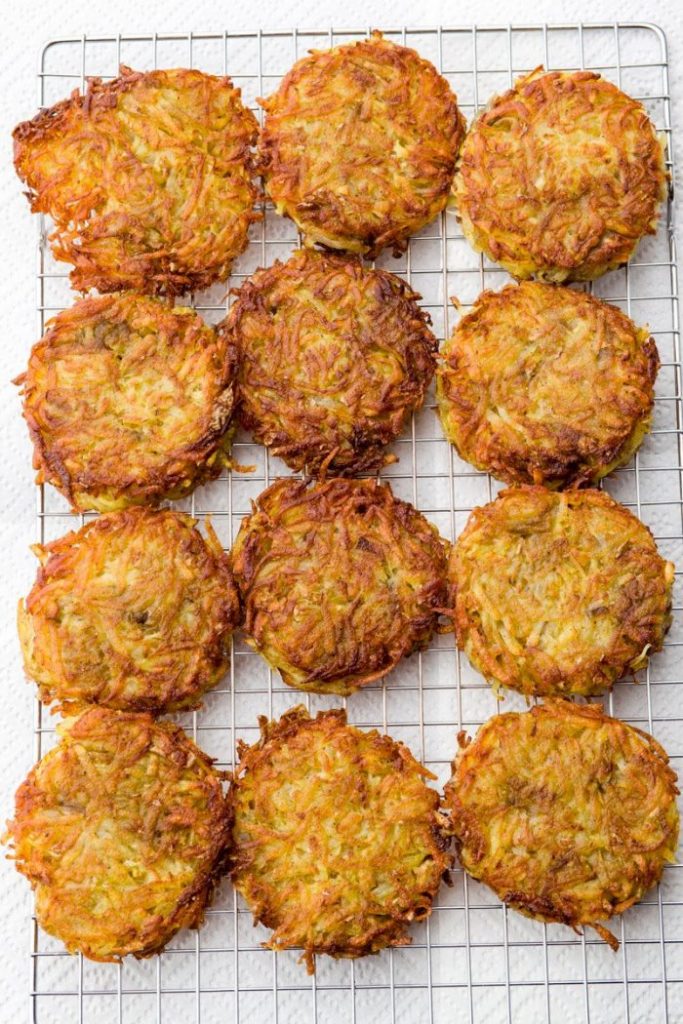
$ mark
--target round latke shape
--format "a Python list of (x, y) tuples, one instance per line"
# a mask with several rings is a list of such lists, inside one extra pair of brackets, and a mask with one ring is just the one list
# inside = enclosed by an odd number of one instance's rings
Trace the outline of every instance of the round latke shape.
[(260, 141), (261, 162), (267, 191), (279, 212), (291, 218), (309, 241), (373, 257), (388, 246), (397, 254), (406, 248), (408, 237), (434, 218), (447, 204), (465, 123), (447, 80), (413, 50), (391, 43), (375, 31), (367, 40), (314, 52), (296, 63), (273, 96), (260, 102), (267, 113)]
[(94, 708), (60, 728), (61, 740), (31, 771), (17, 792), (14, 820), (7, 824), (17, 869), (28, 878), (35, 891), (37, 920), (44, 930), (62, 941), (69, 952), (79, 951), (92, 960), (115, 961), (130, 953), (139, 958), (158, 953), (181, 927), (198, 927), (228, 860), (231, 820), (219, 773), (211, 767), (212, 763), (178, 727), (167, 722), (156, 722), (151, 716)]
[(665, 196), (668, 179), (662, 145), (644, 107), (594, 72), (546, 72), (541, 68), (518, 80), (511, 90), (491, 100), (486, 110), (474, 121), (462, 147), (454, 187), (456, 203), (465, 236), (477, 251), (482, 251), (517, 278), (537, 277), (552, 282), (594, 279), (629, 260), (642, 236), (656, 232), (659, 207)]
[(594, 483), (631, 458), (649, 429), (654, 399), (654, 383), (659, 364), (656, 346), (647, 329), (639, 329), (622, 311), (592, 296), (566, 287), (525, 281), (496, 292), (486, 291), (478, 298), (473, 310), (461, 319), (442, 351), (437, 377), (437, 395), (443, 430), (462, 458), (510, 484), (544, 484), (552, 488)]
[(411, 942), (406, 926), (429, 915), (442, 878), (451, 865), (438, 793), (424, 783), (436, 777), (415, 760), (408, 748), (390, 737), (348, 726), (344, 710), (321, 711), (313, 720), (302, 706), (287, 711), (277, 723), (260, 718), (261, 738), (254, 746), (240, 745), (240, 762), (228, 795), (234, 815), (232, 880), (257, 920), (274, 931), (265, 946), (277, 950), (301, 946), (310, 973), (317, 953), (352, 959)]
[(461, 745), (445, 795), (462, 867), (472, 876), (490, 886), (506, 904), (532, 918), (573, 927), (592, 926), (615, 950), (620, 943), (600, 922), (626, 911), (660, 880), (665, 863), (674, 861), (679, 831), (676, 777), (661, 746), (648, 734), (604, 714), (599, 704), (580, 705), (554, 699), (527, 712), (497, 715), (484, 724), (471, 742), (461, 733)]
[(110, 83), (90, 78), (85, 96), (77, 92), (14, 130), (14, 159), (18, 176), (26, 183), (32, 211), (48, 213), (56, 225), (51, 240), (55, 258), (72, 263), (71, 283), (74, 290), (107, 292), (127, 288), (147, 293), (173, 295), (204, 288), (228, 276), (233, 260), (246, 248), (256, 197), (252, 150), (258, 135), (258, 124), (229, 79), (187, 69), (135, 72), (122, 65), (119, 77)]
[(154, 504), (165, 498), (180, 498), (219, 473), (228, 461), (229, 428), (233, 405), (233, 367), (224, 341), (192, 309), (168, 306), (155, 299), (130, 293), (81, 299), (49, 322), (44, 337), (32, 347), (27, 372), (16, 382), (23, 384), (24, 414), (33, 442), (37, 483), (49, 482), (64, 494), (75, 511), (112, 511), (134, 504)]
[(262, 443), (294, 469), (312, 472), (356, 473), (381, 466), (386, 461), (385, 446), (397, 438), (409, 414), (421, 406), (435, 367), (436, 340), (427, 325), (430, 319), (416, 303), (419, 297), (402, 279), (386, 271), (364, 267), (358, 258), (322, 254), (312, 249), (297, 251), (289, 260), (258, 271), (243, 284), (223, 329), (236, 350), (236, 418)]
[(232, 631), (239, 623), (239, 601), (227, 558), (209, 522), (204, 539), (189, 516), (173, 511), (135, 507), (104, 515), (48, 545), (33, 547), (41, 565), (35, 584), (25, 601), (19, 603), (18, 626), (26, 672), (38, 685), (42, 702), (57, 701), (64, 714), (83, 704), (96, 704), (121, 710), (163, 713), (199, 707), (203, 695), (222, 678), (229, 666), (229, 647)]
[(589, 489), (552, 492), (542, 487), (522, 487), (503, 490), (496, 500), (474, 511), (452, 550), (449, 575), (456, 592), (455, 626), (458, 645), (494, 687), (506, 686), (528, 695), (594, 695), (606, 691), (625, 674), (645, 668), (651, 652), (660, 650), (669, 625), (674, 566), (661, 557), (648, 527), (604, 492)]
[(300, 480), (280, 480), (269, 488), (255, 501), (253, 512), (244, 519), (232, 551), (232, 566), (242, 601), (244, 630), (250, 643), (281, 675), (285, 683), (302, 690), (347, 695), (390, 672), (403, 657), (426, 645), (438, 625), (440, 612), (450, 607), (447, 577), (447, 546), (435, 529), (414, 507), (393, 497), (390, 488), (375, 481), (334, 478), (310, 487)]

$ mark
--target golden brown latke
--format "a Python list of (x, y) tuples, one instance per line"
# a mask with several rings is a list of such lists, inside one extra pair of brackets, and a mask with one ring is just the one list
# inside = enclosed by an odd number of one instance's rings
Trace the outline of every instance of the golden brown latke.
[(23, 384), (24, 414), (33, 442), (37, 483), (49, 482), (65, 495), (75, 510), (111, 511), (132, 504), (152, 503), (185, 495), (200, 484), (217, 476), (228, 460), (228, 431), (233, 405), (233, 367), (224, 341), (190, 308), (168, 307), (158, 300), (131, 293), (82, 299), (48, 323), (45, 335), (32, 349), (27, 372), (16, 382)]
[(130, 953), (139, 958), (158, 953), (180, 928), (199, 926), (216, 886), (227, 865), (231, 827), (230, 808), (222, 791), (220, 774), (213, 769), (211, 760), (174, 724), (155, 721), (151, 716), (93, 708), (60, 729), (61, 741), (35, 766), (17, 792), (14, 822), (9, 822), (7, 837), (13, 845), (17, 869), (28, 878), (36, 894), (36, 918), (43, 929), (61, 940), (69, 952), (80, 951), (92, 960), (115, 961)]
[(232, 881), (251, 909), (255, 919), (274, 931), (266, 946), (276, 950), (302, 946), (309, 973), (313, 973), (316, 954), (325, 953), (337, 958), (355, 958), (409, 943), (408, 924), (428, 917), (442, 878), (452, 864), (438, 794), (423, 781), (436, 777), (415, 760), (408, 748), (390, 737), (348, 726), (344, 710), (321, 712), (312, 720), (302, 706), (287, 711), (277, 723), (260, 717), (261, 738), (254, 746), (240, 745), (240, 762), (228, 796), (234, 816)]
[(605, 493), (595, 490), (571, 490), (559, 493), (540, 487), (523, 487), (504, 490), (494, 502), (475, 510), (452, 550), (449, 575), (456, 591), (455, 624), (458, 645), (494, 687), (505, 686), (530, 695), (601, 694), (627, 673), (646, 667), (650, 653), (660, 649), (671, 620), (670, 613), (674, 566), (661, 557), (648, 527)]
[(390, 42), (374, 31), (369, 39), (323, 51), (315, 51), (295, 64), (272, 97), (260, 101), (267, 113), (259, 145), (266, 188), (279, 213), (289, 216), (310, 241), (374, 257), (383, 247), (391, 247), (397, 255), (406, 248), (408, 237), (434, 218), (447, 203), (465, 124), (447, 80), (413, 50)]
[(559, 286), (526, 282), (496, 292), (486, 291), (479, 297), (472, 311), (461, 319), (443, 350), (437, 377), (437, 395), (444, 432), (463, 458), (509, 483), (534, 483), (554, 487), (594, 483), (631, 458), (649, 429), (659, 360), (656, 346), (647, 329), (639, 329), (622, 311), (585, 293)]
[(48, 704), (55, 699), (68, 714), (82, 704), (98, 704), (117, 709), (161, 713), (200, 706), (202, 695), (219, 681), (229, 667), (229, 640), (239, 621), (239, 603), (228, 560), (208, 521), (205, 540), (189, 516), (166, 509), (158, 511), (137, 507), (106, 515), (47, 545), (32, 548), (42, 564), (28, 599), (19, 603), (18, 626), (26, 672), (39, 686), (41, 699)]
[(346, 695), (387, 674), (404, 657), (425, 646), (437, 627), (440, 611), (450, 606), (447, 578), (447, 543), (440, 538), (434, 526), (409, 504), (395, 499), (389, 487), (370, 480), (331, 479), (308, 488), (302, 481), (289, 479), (276, 482), (257, 499), (251, 514), (244, 519), (232, 551), (232, 564), (243, 605), (243, 627), (250, 643), (281, 675), (286, 684), (303, 690)]
[(660, 880), (665, 862), (674, 861), (679, 831), (676, 779), (664, 750), (651, 736), (603, 713), (600, 705), (579, 705), (555, 699), (526, 712), (496, 715), (480, 728), (473, 742), (460, 733), (460, 747), (445, 794), (462, 865), (469, 874), (491, 887), (505, 903), (528, 917), (578, 928), (589, 924), (616, 950), (619, 942), (600, 922), (627, 910)]
[(555, 282), (593, 279), (628, 261), (642, 236), (655, 233), (660, 202), (665, 198), (667, 179), (663, 148), (643, 106), (591, 71), (545, 73), (541, 67), (517, 81), (513, 89), (493, 99), (472, 126), (462, 147), (454, 190), (464, 234), (476, 250), (481, 250), (517, 278), (536, 277)]
[(380, 466), (388, 459), (383, 448), (398, 436), (408, 415), (420, 407), (434, 371), (437, 342), (428, 327), (429, 318), (417, 304), (418, 295), (401, 279), (387, 271), (365, 268), (357, 258), (322, 254), (310, 249), (296, 252), (286, 263), (259, 270), (245, 282), (223, 328), (236, 351), (237, 418), (256, 438), (295, 470), (356, 472)]
[(21, 124), (14, 131), (16, 171), (29, 188), (28, 196), (33, 212), (47, 212), (56, 224), (51, 238), (55, 258), (72, 263), (71, 284), (77, 290), (96, 288), (103, 293), (129, 287), (147, 293), (175, 295), (227, 279), (233, 259), (245, 249), (257, 191), (253, 178), (251, 147), (256, 143), (258, 124), (252, 113), (244, 107), (230, 79), (187, 69), (135, 72), (122, 65), (119, 79), (106, 83), (92, 78), (83, 97), (79, 92)]

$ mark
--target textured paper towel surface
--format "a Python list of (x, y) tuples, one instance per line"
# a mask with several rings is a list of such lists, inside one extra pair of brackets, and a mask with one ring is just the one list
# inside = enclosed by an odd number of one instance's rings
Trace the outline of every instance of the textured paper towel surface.
[[(67, 36), (164, 31), (193, 32), (284, 27), (419, 25), (494, 24), (519, 23), (636, 20), (646, 18), (663, 26), (669, 39), (674, 128), (683, 122), (683, 29), (673, 3), (652, 3), (646, 10), (634, 3), (542, 2), (530, 5), (502, 0), (481, 0), (473, 6), (426, 2), (417, 7), (401, 0), (348, 0), (341, 6), (322, 0), (275, 6), (220, 5), (199, 0), (191, 4), (153, 0), (144, 5), (126, 0), (111, 5), (78, 1), (70, 3), (6, 5), (3, 14), (4, 47), (0, 96), (0, 182), (3, 201), (0, 213), (4, 260), (3, 340), (0, 349), (0, 452), (3, 585), (0, 591), (0, 775), (2, 790), (0, 817), (11, 814), (12, 793), (33, 761), (32, 741), (33, 693), (24, 681), (19, 662), (14, 623), (16, 600), (30, 585), (35, 567), (27, 546), (36, 539), (36, 495), (30, 467), (30, 451), (15, 390), (8, 381), (23, 369), (29, 346), (38, 335), (39, 322), (36, 310), (36, 228), (11, 167), (10, 129), (19, 120), (32, 115), (36, 105), (36, 73), (39, 50), (48, 39)], [(26, 1021), (29, 1017), (30, 895), (26, 884), (3, 859), (0, 874), (4, 923), (0, 1022)], [(545, 1011), (521, 990), (513, 1005), (514, 1021), (543, 1020)], [(262, 995), (243, 1005), (243, 1020), (264, 1022), (273, 1016), (270, 997)], [(425, 1007), (410, 1001), (410, 990), (399, 995), (398, 1019), (417, 1024), (427, 1017)], [(360, 993), (357, 1006), (361, 1019), (378, 1019), (383, 1010), (370, 987)], [(598, 1022), (624, 1019), (605, 985), (606, 1000), (593, 1006), (592, 1020)], [(321, 993), (320, 1020), (350, 1020), (338, 993), (327, 1002)], [(224, 999), (207, 1000), (202, 1020), (231, 1019)], [(167, 1003), (163, 1019), (173, 1022), (194, 1018), (184, 1003)], [(130, 1020), (156, 1020), (156, 1004), (142, 998)], [(586, 1019), (572, 1001), (581, 998), (581, 988), (568, 989), (566, 1020)], [(281, 958), (280, 983), (284, 985), (301, 970), (288, 955)], [(77, 1020), (70, 1002), (56, 1006), (52, 1018), (59, 1024)], [(153, 986), (155, 963), (137, 967), (140, 987)], [(683, 750), (682, 734), (675, 729), (663, 738), (672, 749)], [(74, 986), (73, 961), (65, 962), (63, 988)], [(633, 997), (630, 1019), (653, 1020), (646, 1008), (639, 1018), (637, 998)], [(683, 969), (672, 951), (669, 974), (682, 977)], [(683, 1021), (681, 997), (672, 1009), (670, 1020)], [(228, 966), (215, 963), (216, 977), (225, 983)], [(425, 966), (417, 959), (411, 968), (419, 979)], [(371, 983), (378, 965), (378, 958), (366, 970)], [(491, 1013), (496, 1020), (500, 1008), (492, 995)], [(453, 1020), (461, 1020), (462, 1007), (453, 1007)], [(643, 912), (641, 928), (654, 927)], [(192, 976), (180, 984), (194, 984)], [(68, 527), (66, 518), (57, 533)], [(492, 974), (499, 969), (491, 959)], [(674, 142), (680, 161), (681, 147)]]

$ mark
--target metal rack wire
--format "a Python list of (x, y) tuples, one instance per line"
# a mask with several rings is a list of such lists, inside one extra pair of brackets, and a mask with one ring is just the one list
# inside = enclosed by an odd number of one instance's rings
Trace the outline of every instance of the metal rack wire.
[[(317, 976), (308, 978), (295, 952), (275, 954), (260, 947), (265, 931), (252, 928), (250, 914), (226, 883), (200, 932), (180, 933), (160, 958), (100, 966), (67, 954), (34, 924), (30, 964), (30, 1018), (43, 1024), (152, 1022), (314, 1022), (436, 1024), (560, 1021), (564, 1024), (683, 1021), (683, 876), (677, 864), (666, 869), (662, 886), (615, 925), (622, 947), (616, 956), (599, 939), (527, 920), (506, 910), (486, 889), (454, 871), (452, 889), (444, 888), (431, 919), (413, 930), (413, 945), (356, 962), (319, 959)], [(668, 142), (669, 169), (673, 169), (666, 41), (659, 27), (647, 24), (385, 29), (387, 37), (414, 46), (449, 78), (468, 117), (493, 94), (538, 64), (561, 69), (594, 68), (643, 101)], [(683, 567), (683, 479), (681, 413), (681, 364), (675, 243), (670, 200), (657, 237), (642, 244), (631, 265), (596, 282), (595, 291), (652, 328), (662, 359), (653, 432), (634, 461), (607, 480), (605, 487), (651, 526), (663, 553)], [(39, 103), (48, 106), (91, 75), (114, 76), (121, 61), (139, 69), (185, 65), (231, 75), (249, 104), (272, 91), (290, 64), (307, 50), (363, 37), (369, 30), (321, 30), (68, 38), (47, 43), (40, 58)], [(452, 637), (440, 637), (429, 650), (408, 660), (382, 685), (373, 686), (347, 701), (350, 721), (379, 728), (406, 742), (444, 784), (459, 728), (473, 730), (499, 707), (489, 688), (455, 650)], [(472, 507), (491, 499), (498, 485), (459, 460), (447, 445), (429, 401), (394, 448), (401, 460), (384, 471), (398, 495), (414, 502), (451, 540), (460, 531)], [(382, 264), (406, 276), (423, 296), (439, 338), (447, 335), (456, 316), (448, 297), (457, 294), (466, 310), (481, 289), (502, 286), (508, 275), (470, 251), (452, 214), (448, 213), (414, 238), (403, 260), (384, 259)], [(178, 718), (221, 765), (230, 768), (237, 738), (254, 739), (257, 713), (276, 715), (299, 700), (238, 638), (229, 678), (210, 695), (202, 711)], [(674, 623), (665, 647), (637, 685), (621, 682), (607, 702), (612, 713), (649, 730), (670, 750), (674, 767), (683, 767), (683, 718), (677, 699), (683, 626), (679, 570), (674, 601)], [(249, 476), (224, 477), (181, 504), (201, 519), (208, 514), (227, 548), (251, 499), (287, 468), (244, 437), (237, 437), (237, 455), (259, 468)], [(257, 266), (287, 255), (298, 242), (292, 226), (266, 207), (229, 284), (235, 285)], [(37, 328), (71, 300), (65, 267), (52, 262), (41, 218), (37, 256)], [(37, 512), (38, 540), (48, 541), (74, 526), (65, 504), (54, 491), (40, 489)], [(224, 286), (192, 297), (194, 306), (211, 322), (223, 317), (227, 301)], [(37, 760), (54, 740), (54, 722), (36, 700), (34, 742)], [(334, 706), (333, 698), (307, 696), (310, 709)], [(506, 699), (505, 708), (524, 706), (515, 696)]]

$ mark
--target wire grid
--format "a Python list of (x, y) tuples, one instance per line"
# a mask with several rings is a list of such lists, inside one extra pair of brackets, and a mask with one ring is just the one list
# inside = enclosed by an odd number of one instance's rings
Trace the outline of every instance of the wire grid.
[[(200, 932), (181, 932), (161, 956), (139, 962), (128, 957), (123, 965), (100, 965), (68, 954), (33, 922), (30, 976), (30, 1018), (43, 1024), (151, 1022), (311, 1022), (321, 1024), (556, 1022), (683, 1022), (683, 874), (674, 864), (666, 868), (661, 887), (613, 924), (622, 947), (616, 955), (592, 933), (578, 936), (562, 926), (546, 926), (507, 911), (489, 890), (454, 870), (452, 888), (443, 887), (430, 920), (413, 928), (413, 945), (354, 962), (318, 958), (317, 974), (309, 979), (295, 951), (276, 954), (259, 946), (265, 936), (226, 881)], [(388, 38), (414, 46), (449, 78), (467, 118), (522, 73), (542, 64), (549, 69), (594, 68), (644, 102), (668, 144), (668, 167), (673, 173), (666, 40), (660, 28), (647, 24), (385, 29)], [(671, 196), (657, 236), (643, 242), (630, 266), (596, 281), (594, 290), (652, 328), (661, 356), (653, 431), (632, 463), (612, 475), (604, 486), (652, 527), (662, 553), (683, 567), (683, 503), (681, 447), (681, 375), (676, 262)], [(365, 37), (369, 29), (69, 38), (52, 41), (41, 52), (39, 104), (50, 105), (93, 74), (113, 78), (121, 61), (139, 69), (181, 65), (230, 75), (254, 110), (256, 97), (270, 94), (290, 65), (307, 50)], [(350, 722), (380, 729), (407, 743), (444, 785), (460, 728), (470, 732), (500, 708), (489, 687), (456, 650), (450, 635), (398, 666), (385, 685), (373, 685), (347, 701)], [(431, 398), (393, 448), (401, 460), (382, 472), (398, 496), (414, 502), (450, 540), (461, 530), (472, 508), (491, 499), (500, 486), (459, 459), (443, 438)], [(209, 695), (202, 711), (176, 717), (221, 766), (231, 768), (237, 739), (255, 740), (257, 713), (275, 716), (303, 699), (313, 713), (339, 700), (292, 691), (237, 637), (229, 677)], [(457, 295), (465, 312), (484, 287), (501, 288), (509, 276), (470, 250), (452, 213), (446, 213), (412, 239), (405, 257), (378, 261), (407, 278), (422, 295), (440, 339), (448, 334), (457, 317), (448, 296)], [(680, 569), (676, 577), (673, 625), (665, 646), (636, 686), (622, 681), (607, 701), (610, 712), (653, 733), (670, 751), (674, 767), (683, 768), (683, 737), (676, 690), (683, 625)], [(223, 477), (177, 505), (213, 523), (227, 550), (251, 499), (288, 468), (239, 434), (235, 452), (244, 464), (257, 464), (254, 474)], [(229, 285), (235, 286), (257, 267), (285, 257), (299, 243), (293, 226), (264, 204), (262, 221), (253, 227), (251, 245), (236, 265)], [(53, 262), (46, 240), (48, 226), (41, 216), (37, 257), (37, 328), (72, 301), (65, 266)], [(56, 491), (39, 489), (37, 515), (39, 541), (46, 542), (74, 527), (66, 505)], [(190, 298), (209, 322), (220, 321), (230, 301), (224, 285)], [(34, 739), (36, 760), (54, 743), (54, 721), (36, 700)], [(524, 709), (523, 699), (509, 695), (503, 709)]]

